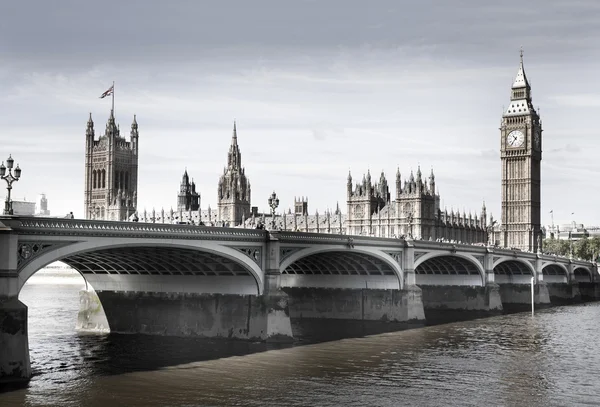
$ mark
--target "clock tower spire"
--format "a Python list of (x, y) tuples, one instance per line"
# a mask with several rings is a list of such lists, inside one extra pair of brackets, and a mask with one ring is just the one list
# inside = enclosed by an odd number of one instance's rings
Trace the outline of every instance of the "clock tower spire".
[(519, 67), (511, 89), (511, 96), (508, 108), (504, 111), (500, 128), (501, 136), (500, 142), (502, 169), (502, 215), (501, 219), (502, 235), (502, 245), (506, 247), (536, 252), (541, 248), (541, 135), (542, 131), (540, 119), (532, 104), (531, 88), (523, 67), (523, 52), (521, 48)]

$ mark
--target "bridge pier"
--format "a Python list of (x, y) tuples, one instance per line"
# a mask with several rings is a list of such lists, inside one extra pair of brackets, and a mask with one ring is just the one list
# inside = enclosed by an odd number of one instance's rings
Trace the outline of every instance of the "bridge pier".
[[(98, 296), (104, 308), (111, 333), (140, 333), (154, 335), (179, 336), (218, 337), (232, 339), (275, 341), (291, 339), (291, 327), (287, 313), (287, 298), (283, 296), (269, 295), (246, 295), (195, 293), (112, 291), (97, 291)], [(289, 328), (286, 332), (286, 320)]]
[(93, 289), (88, 287), (88, 290), (82, 290), (79, 292), (80, 306), (76, 325), (76, 329), (81, 331), (100, 332), (109, 332), (110, 328), (101, 301), (97, 294)]
[(580, 289), (580, 283), (576, 282), (569, 282), (567, 283), (547, 283), (550, 301), (553, 305), (570, 304), (580, 302), (582, 301), (582, 295)]
[(31, 377), (31, 371), (28, 341), (27, 316), (27, 307), (15, 297), (0, 299), (0, 389), (6, 385), (23, 385), (27, 383)]
[(404, 290), (386, 289), (353, 289), (306, 287), (296, 287), (284, 288), (290, 299), (290, 316), (294, 319), (333, 319), (363, 321), (402, 322), (424, 322), (424, 315), (421, 297), (421, 289), (415, 285)]
[(19, 293), (17, 268), (18, 262), (18, 235), (11, 233), (11, 229), (0, 222), (0, 389), (7, 385), (24, 385), (31, 379), (31, 370), (28, 341), (28, 328), (27, 321), (28, 313), (27, 306), (18, 300), (18, 291)]

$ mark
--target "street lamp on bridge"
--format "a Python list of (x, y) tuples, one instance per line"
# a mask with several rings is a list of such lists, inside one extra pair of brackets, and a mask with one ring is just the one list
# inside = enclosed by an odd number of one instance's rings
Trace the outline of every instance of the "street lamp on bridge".
[(276, 194), (274, 190), (268, 200), (268, 204), (271, 210), (271, 229), (274, 230), (275, 228), (275, 211), (278, 206), (279, 206), (279, 199)]
[[(21, 170), (18, 164), (14, 170), (14, 177), (13, 174), (13, 168), (14, 160), (10, 154), (9, 157), (6, 161), (6, 167), (3, 161), (0, 165), (0, 178), (5, 180), (7, 183), (7, 194), (4, 211), (4, 215), (12, 215), (13, 213), (11, 197), (12, 183), (18, 181), (21, 175)], [(8, 174), (5, 173), (8, 168)]]

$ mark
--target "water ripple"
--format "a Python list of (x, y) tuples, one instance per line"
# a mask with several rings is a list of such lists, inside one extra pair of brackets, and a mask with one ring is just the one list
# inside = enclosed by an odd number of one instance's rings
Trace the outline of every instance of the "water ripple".
[(314, 406), (522, 406), (598, 405), (599, 390), (596, 381), (600, 374), (600, 355), (596, 350), (600, 329), (600, 304), (560, 307), (538, 312), (534, 318), (525, 313), (434, 326), (392, 333), (291, 347), (272, 346), (259, 343), (222, 342), (189, 338), (165, 338), (137, 335), (101, 335), (79, 334), (73, 330), (78, 305), (77, 286), (25, 286), (21, 299), (29, 306), (31, 359), (34, 376), (28, 389), (0, 394), (0, 405), (59, 406), (199, 406)]

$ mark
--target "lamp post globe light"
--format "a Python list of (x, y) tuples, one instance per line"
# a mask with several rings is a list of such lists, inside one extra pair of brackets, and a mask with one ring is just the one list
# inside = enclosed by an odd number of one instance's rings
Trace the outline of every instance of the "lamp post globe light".
[(14, 160), (10, 154), (9, 157), (6, 161), (6, 167), (3, 161), (0, 165), (0, 178), (7, 182), (7, 194), (4, 211), (4, 215), (12, 215), (13, 213), (11, 195), (12, 183), (18, 181), (21, 175), (21, 170), (18, 164), (14, 170), (14, 176), (13, 171)]
[(278, 206), (279, 206), (279, 199), (276, 194), (274, 190), (268, 200), (268, 204), (271, 210), (271, 229), (274, 230), (275, 228), (275, 211)]

